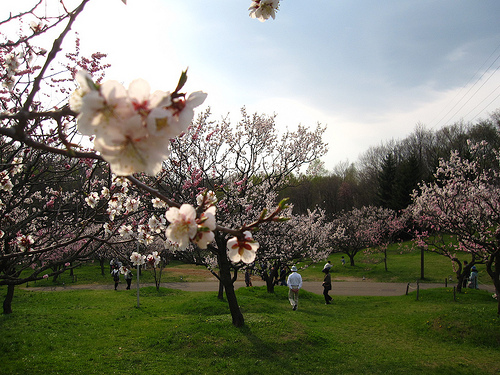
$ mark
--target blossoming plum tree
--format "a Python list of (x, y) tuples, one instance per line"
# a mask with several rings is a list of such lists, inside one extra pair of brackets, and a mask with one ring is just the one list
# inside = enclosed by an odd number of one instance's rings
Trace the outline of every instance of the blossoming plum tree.
[[(244, 237), (239, 237), (236, 232), (215, 230), (211, 236), (194, 246), (193, 241), (187, 241), (188, 235), (174, 242), (188, 244), (186, 248), (177, 246), (173, 248), (177, 257), (182, 257), (185, 261), (207, 266), (220, 281), (221, 287), (225, 292), (234, 320), (243, 321), (234, 293), (234, 282), (238, 269), (253, 262), (260, 254), (275, 251), (272, 247), (256, 248), (276, 231), (275, 226), (285, 225), (283, 215), (288, 216), (291, 212), (287, 210), (285, 202), (278, 202), (276, 192), (286, 186), (293, 173), (299, 173), (300, 169), (324, 153), (326, 148), (321, 138), (324, 130), (320, 125), (312, 131), (299, 126), (296, 132), (288, 132), (279, 139), (273, 117), (262, 115), (248, 115), (243, 108), (241, 121), (233, 126), (227, 119), (217, 122), (211, 120), (209, 111), (204, 112), (183, 134), (172, 142), (170, 157), (163, 164), (163, 169), (148, 185), (155, 185), (158, 191), (179, 201), (190, 202), (198, 206), (197, 211), (208, 214), (206, 221), (201, 215), (199, 223), (193, 222), (194, 215), (191, 209), (173, 209), (174, 217), (167, 218), (170, 224), (184, 229), (184, 233), (194, 232), (197, 223), (199, 235), (207, 236), (214, 224), (210, 210), (216, 209), (217, 224), (229, 228), (239, 228)], [(288, 236), (297, 236), (293, 230)], [(263, 222), (267, 222), (266, 226), (259, 226)]]
[(318, 208), (305, 214), (293, 214), (293, 208), (291, 205), (284, 214), (289, 220), (283, 223), (272, 223), (256, 234), (260, 245), (260, 249), (257, 255), (254, 269), (266, 282), (268, 292), (272, 293), (281, 268), (288, 269), (301, 262), (304, 268), (325, 259), (332, 251), (329, 239), (330, 228), (332, 223), (327, 220), (324, 210)]
[[(283, 220), (278, 214), (285, 208), (283, 203), (269, 214), (261, 214), (249, 224), (239, 222), (236, 230), (216, 223), (215, 204), (205, 200), (199, 202), (196, 209), (179, 195), (177, 201), (161, 193), (154, 185), (147, 185), (148, 178), (144, 174), (155, 175), (162, 171), (162, 163), (170, 154), (169, 144), (171, 139), (185, 133), (194, 115), (194, 109), (204, 101), (206, 94), (200, 91), (189, 95), (181, 91), (187, 79), (186, 71), (182, 73), (177, 86), (172, 92), (158, 91), (151, 93), (148, 83), (140, 79), (133, 80), (127, 88), (116, 81), (101, 82), (103, 65), (98, 62), (105, 56), (98, 53), (93, 55), (91, 60), (78, 57), (78, 53), (66, 55), (70, 61), (66, 73), (73, 73), (70, 77), (55, 72), (54, 68), (63, 42), (89, 0), (83, 0), (72, 11), (61, 1), (58, 15), (47, 15), (47, 8), (41, 9), (42, 0), (27, 11), (10, 17), (0, 25), (19, 21), (22, 29), (26, 22), (31, 22), (24, 34), (12, 39), (3, 33), (0, 45), (1, 75), (4, 88), (0, 94), (2, 108), (0, 134), (12, 144), (44, 152), (83, 160), (88, 166), (87, 177), (93, 174), (95, 163), (105, 161), (109, 163), (112, 172), (127, 179), (134, 186), (170, 208), (162, 216), (171, 222), (167, 226), (161, 218), (152, 217), (135, 220), (136, 232), (125, 224), (118, 226), (115, 217), (131, 217), (130, 213), (139, 210), (140, 199), (109, 192), (110, 186), (102, 186), (102, 192), (90, 191), (85, 198), (86, 205), (94, 210), (104, 197), (108, 206), (106, 211), (109, 221), (99, 230), (104, 232), (97, 242), (110, 244), (102, 239), (136, 233), (134, 239), (148, 243), (154, 240), (159, 228), (166, 227), (163, 236), (181, 249), (195, 245), (201, 249), (207, 248), (217, 233), (231, 236), (218, 251), (219, 264), (230, 264), (229, 260), (247, 262), (251, 261), (258, 246), (250, 234), (263, 223)], [(60, 241), (42, 242), (31, 233), (18, 235), (16, 242), (16, 253), (25, 252), (39, 245), (41, 253), (48, 254), (48, 250), (55, 246), (62, 246)], [(249, 15), (260, 20), (274, 18), (280, 1), (261, 0), (252, 2)], [(64, 99), (72, 89), (67, 83), (75, 76), (80, 87), (72, 94), (68, 105), (46, 105), (47, 89)], [(59, 35), (49, 48), (35, 47), (35, 40), (48, 29), (58, 30)], [(7, 163), (0, 176), (3, 190), (10, 191), (15, 168)], [(90, 151), (84, 147), (82, 141), (85, 137), (94, 143)], [(233, 319), (233, 324), (242, 325), (244, 320)], [(30, 230), (38, 230), (35, 224)], [(10, 252), (7, 257), (15, 258)], [(281, 153), (287, 156), (287, 149)], [(291, 173), (293, 168), (283, 174)]]
[(87, 186), (81, 182), (85, 180), (86, 173), (93, 170), (78, 160), (68, 161), (55, 154), (47, 154), (40, 150), (27, 148), (19, 144), (8, 143), (0, 139), (0, 158), (2, 169), (2, 187), (0, 194), (0, 285), (8, 285), (8, 292), (3, 306), (5, 314), (12, 311), (11, 303), (14, 291), (14, 286), (51, 276), (55, 278), (61, 273), (78, 266), (79, 261), (88, 261), (94, 252), (104, 247), (107, 239), (98, 211), (89, 208), (85, 202)]
[(354, 258), (359, 252), (373, 246), (384, 246), (392, 240), (394, 234), (401, 230), (401, 223), (393, 210), (383, 208), (374, 206), (364, 206), (359, 209), (356, 208), (350, 211), (343, 212), (334, 218), (330, 238), (332, 248), (336, 251), (344, 253), (349, 257), (351, 266), (355, 265)]
[[(498, 297), (500, 290), (500, 169), (500, 153), (496, 150), (488, 150), (488, 143), (484, 141), (480, 144), (470, 144), (470, 159), (461, 158), (457, 152), (453, 152), (448, 160), (441, 160), (439, 167), (435, 174), (435, 182), (421, 184), (419, 191), (414, 193), (412, 205), (408, 209), (419, 227), (417, 234), (421, 245), (448, 257), (459, 265), (457, 270), (458, 288), (461, 289), (462, 281), (466, 275), (457, 254), (469, 254), (472, 260), (471, 265), (475, 263), (485, 263), (487, 272), (493, 281)], [(496, 156), (496, 164), (484, 168), (484, 163), (492, 153)], [(443, 235), (449, 236), (446, 241), (436, 241)], [(500, 315), (500, 303), (497, 311)]]

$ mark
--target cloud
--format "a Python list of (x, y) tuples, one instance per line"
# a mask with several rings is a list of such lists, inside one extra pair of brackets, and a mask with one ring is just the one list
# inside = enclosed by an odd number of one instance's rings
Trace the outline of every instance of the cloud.
[(217, 117), (229, 113), (237, 122), (240, 107), (246, 106), (249, 112), (277, 113), (280, 127), (292, 127), (300, 123), (313, 126), (318, 122), (327, 125), (326, 141), (331, 145), (327, 159), (329, 169), (347, 158), (354, 162), (360, 153), (384, 140), (403, 137), (411, 133), (418, 122), (438, 127), (463, 118), (469, 120), (492, 111), (500, 102), (494, 100), (500, 86), (496, 65), (488, 66), (500, 52), (492, 53), (500, 43), (500, 25), (497, 18), (500, 13), (500, 2), (493, 0), (474, 2), (459, 0), (445, 0), (438, 2), (429, 0), (347, 1), (315, 0), (314, 7), (284, 0), (275, 21), (258, 22), (249, 18), (245, 4), (232, 0), (209, 2), (205, 0), (173, 1), (160, 0), (128, 1), (127, 7), (117, 0), (101, 0), (88, 3), (88, 8), (74, 26), (81, 36), (83, 51), (108, 53), (108, 61), (113, 63), (107, 78), (120, 80), (125, 84), (138, 77), (148, 80), (154, 89), (173, 90), (182, 70), (189, 67), (186, 91), (205, 90), (209, 95), (206, 102)]

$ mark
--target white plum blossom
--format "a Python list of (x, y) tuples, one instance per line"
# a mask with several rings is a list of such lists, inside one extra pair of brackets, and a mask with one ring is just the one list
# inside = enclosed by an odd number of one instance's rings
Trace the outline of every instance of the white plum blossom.
[(214, 234), (213, 232), (216, 228), (216, 217), (215, 219), (216, 210), (215, 206), (211, 206), (202, 214), (198, 220), (198, 230), (196, 235), (193, 241), (197, 244), (200, 249), (206, 249), (208, 244), (214, 240)]
[(166, 230), (166, 235), (169, 240), (173, 242), (177, 242), (182, 250), (186, 249), (189, 244), (191, 239), (194, 238), (197, 232), (198, 226), (196, 222), (196, 211), (193, 206), (184, 203), (180, 208), (174, 207), (170, 207), (168, 211), (164, 214), (166, 218), (170, 223)]
[(127, 212), (133, 212), (137, 210), (139, 206), (140, 202), (140, 199), (138, 198), (132, 198), (128, 197), (126, 202), (125, 204), (125, 208)]
[(11, 191), (13, 187), (13, 185), (11, 181), (9, 176), (6, 171), (2, 171), (4, 172), (0, 172), (0, 189), (6, 191)]
[(130, 260), (134, 266), (142, 265), (145, 263), (146, 259), (146, 257), (137, 252), (133, 252), (130, 257)]
[(118, 81), (107, 81), (99, 86), (93, 83), (88, 73), (80, 72), (76, 77), (80, 87), (70, 101), (70, 107), (78, 113), (78, 129), (82, 134), (91, 136), (95, 134), (94, 147), (111, 166), (113, 173), (123, 176), (139, 172), (155, 175), (161, 170), (161, 164), (170, 154), (169, 145), (171, 139), (177, 136), (188, 127), (194, 115), (194, 108), (203, 103), (206, 97), (206, 93), (198, 92), (192, 93), (186, 100), (181, 96), (176, 97), (173, 102), (169, 92), (157, 91), (150, 93), (150, 85), (142, 79), (137, 79), (131, 82), (127, 90)]
[(156, 208), (165, 208), (166, 206), (166, 204), (162, 199), (158, 198), (153, 198), (152, 201), (153, 207)]
[(124, 224), (122, 225), (121, 225), (118, 231), (118, 232), (120, 235), (121, 236), (127, 238), (131, 237), (133, 233), (132, 227), (133, 226)]
[(252, 236), (249, 231), (244, 231), (244, 239), (240, 240), (236, 237), (229, 239), (227, 243), (227, 252), (228, 256), (233, 263), (237, 263), (241, 261), (248, 264), (254, 261), (256, 256), (256, 252), (259, 247), (258, 242), (254, 241)]
[(105, 233), (108, 235), (112, 235), (113, 231), (112, 231), (113, 229), (112, 224), (107, 222), (103, 226), (105, 230)]
[(97, 205), (99, 201), (99, 197), (98, 193), (94, 192), (91, 192), (88, 197), (85, 198), (85, 202), (92, 208), (95, 208)]
[(165, 225), (166, 223), (164, 218), (163, 217), (160, 221), (154, 214), (148, 221), (148, 224), (152, 232), (159, 233), (165, 229)]
[(30, 249), (31, 245), (33, 245), (34, 241), (32, 235), (20, 235), (16, 237), (16, 242), (20, 250), (24, 252)]
[(23, 170), (23, 161), (22, 157), (15, 157), (12, 162), (13, 166), (11, 174), (14, 175), (18, 174), (19, 173)]
[(20, 63), (18, 59), (18, 55), (15, 53), (11, 53), (5, 56), (3, 65), (5, 69), (6, 69), (8, 73), (15, 73), (19, 67)]
[(41, 32), (42, 31), (48, 26), (41, 22), (39, 22), (31, 21), (29, 25), (31, 30), (36, 34)]
[(279, 7), (279, 0), (253, 0), (249, 9), (251, 18), (255, 18), (262, 22), (266, 21), (267, 19), (271, 18), (275, 19), (276, 12)]
[(105, 199), (109, 199), (110, 195), (110, 191), (107, 187), (103, 187), (101, 191), (101, 196)]
[(198, 207), (204, 204), (208, 206), (215, 204), (217, 202), (217, 198), (214, 192), (212, 191), (206, 191), (206, 192), (199, 194), (196, 198)]
[(155, 237), (148, 231), (139, 230), (137, 238), (138, 242), (147, 245), (149, 245), (154, 242)]
[(151, 265), (155, 268), (157, 267), (161, 260), (160, 256), (159, 256), (157, 251), (152, 252), (154, 253), (148, 255), (146, 259), (147, 259), (147, 263)]
[(123, 177), (115, 176), (113, 180), (113, 182), (112, 187), (116, 187), (115, 186), (120, 188), (124, 191), (122, 192), (127, 192), (128, 190), (128, 186), (129, 184), (127, 179)]
[(137, 240), (141, 243), (147, 245), (151, 244), (154, 240), (154, 236), (151, 232), (151, 228), (146, 224), (142, 224), (138, 226), (137, 231), (138, 231)]
[(181, 100), (174, 103), (176, 107), (174, 110), (174, 124), (171, 125), (177, 129), (178, 133), (175, 135), (178, 135), (187, 130), (194, 116), (194, 108), (200, 105), (206, 100), (207, 94), (201, 91), (191, 93), (186, 100)]
[(174, 253), (179, 250), (179, 244), (175, 242), (173, 242), (167, 238), (165, 241), (165, 249), (172, 251)]

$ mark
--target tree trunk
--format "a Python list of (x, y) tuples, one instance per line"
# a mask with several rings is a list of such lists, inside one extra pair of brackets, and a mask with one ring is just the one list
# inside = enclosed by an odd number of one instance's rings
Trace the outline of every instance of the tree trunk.
[(423, 247), (421, 247), (421, 257), (420, 262), (421, 274), (420, 279), (423, 280), (424, 280), (424, 264), (425, 266), (424, 257), (425, 251)]
[(472, 263), (465, 265), (467, 266), (463, 266), (461, 262), (454, 260), (459, 264), (459, 268), (456, 273), (458, 281), (457, 288), (457, 292), (460, 293), (462, 292), (462, 288), (464, 287), (464, 281), (466, 281), (470, 272), (471, 267), (474, 265), (474, 262), (470, 262)]
[(218, 244), (219, 249), (217, 253), (219, 267), (219, 271), (220, 281), (224, 288), (226, 295), (227, 300), (232, 318), (232, 322), (234, 326), (239, 327), (244, 326), (244, 318), (239, 307), (235, 293), (233, 280), (231, 276), (231, 266), (226, 254), (225, 245), (222, 247)]
[(11, 284), (10, 283), (7, 287), (7, 293), (3, 303), (3, 314), (11, 314), (12, 312), (12, 304), (14, 292), (14, 289), (15, 285)]
[(500, 250), (497, 249), (495, 253), (490, 256), (486, 265), (487, 267), (487, 272), (490, 276), (494, 284), (495, 288), (496, 297), (498, 302), (497, 309), (497, 315), (500, 315)]
[(349, 257), (350, 261), (350, 265), (353, 267), (355, 266), (354, 257), (354, 255), (348, 254), (347, 254)]
[(458, 280), (457, 286), (456, 287), (457, 293), (461, 293), (462, 292), (462, 288), (464, 279), (465, 276), (463, 274), (459, 274), (457, 278)]
[(221, 280), (219, 278), (219, 285), (218, 294), (218, 298), (219, 300), (223, 300), (224, 298), (224, 287)]
[(384, 251), (384, 262), (385, 272), (389, 271), (388, 270), (387, 261), (387, 246), (385, 246)]
[(105, 276), (104, 261), (104, 259), (99, 259), (101, 271), (101, 275), (104, 276)]
[(271, 275), (268, 274), (271, 273), (271, 270), (269, 273), (266, 271), (264, 271), (262, 275), (265, 282), (266, 282), (267, 292), (270, 293), (274, 293), (274, 277)]

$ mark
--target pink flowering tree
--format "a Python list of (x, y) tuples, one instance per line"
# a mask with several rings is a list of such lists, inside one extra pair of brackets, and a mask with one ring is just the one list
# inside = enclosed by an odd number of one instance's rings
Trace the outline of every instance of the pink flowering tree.
[(294, 265), (301, 262), (301, 267), (305, 268), (326, 258), (331, 252), (329, 237), (330, 228), (332, 224), (327, 219), (324, 211), (319, 208), (301, 215), (293, 215), (293, 206), (286, 212), (287, 221), (278, 225), (273, 223), (255, 235), (261, 247), (257, 255), (254, 268), (262, 278), (266, 281), (267, 291), (272, 293), (281, 268), (288, 270)]
[(76, 160), (68, 162), (56, 154), (48, 154), (36, 149), (25, 148), (20, 144), (7, 143), (1, 138), (0, 143), (1, 179), (0, 204), (0, 285), (8, 285), (8, 292), (3, 306), (5, 314), (12, 311), (11, 303), (14, 291), (14, 286), (50, 277), (56, 278), (59, 274), (67, 270), (71, 270), (82, 262), (91, 259), (93, 253), (106, 245), (105, 229), (99, 223), (100, 217), (98, 212), (87, 207), (85, 201), (87, 185), (83, 183), (89, 170), (86, 164)]
[[(485, 263), (487, 272), (494, 283), (497, 295), (500, 291), (500, 249), (499, 245), (500, 235), (500, 174), (499, 169), (500, 155), (497, 150), (490, 150), (487, 142), (470, 145), (470, 158), (466, 159), (453, 152), (448, 160), (442, 160), (434, 176), (435, 182), (421, 184), (418, 192), (414, 193), (413, 202), (409, 209), (417, 225), (417, 233), (420, 245), (446, 256), (457, 264), (458, 289), (460, 290), (463, 278), (467, 276), (468, 268), (464, 269), (459, 258), (460, 254), (467, 255), (472, 259), (469, 267), (476, 263)], [(494, 155), (492, 164), (489, 155)]]
[[(268, 214), (262, 214), (248, 223), (238, 221), (234, 228), (216, 221), (215, 205), (211, 200), (203, 198), (194, 205), (194, 199), (183, 193), (177, 195), (167, 188), (171, 181), (165, 177), (163, 163), (171, 154), (171, 140), (186, 133), (193, 117), (195, 108), (204, 102), (206, 94), (200, 91), (189, 94), (182, 91), (187, 78), (186, 72), (182, 72), (177, 86), (171, 91), (151, 91), (149, 84), (140, 78), (132, 81), (127, 87), (114, 80), (102, 81), (104, 65), (98, 63), (105, 55), (97, 53), (86, 59), (80, 56), (78, 41), (76, 52), (66, 53), (66, 65), (60, 55), (62, 43), (70, 33), (75, 21), (90, 0), (83, 0), (72, 10), (61, 1), (54, 16), (39, 2), (31, 9), (0, 22), (0, 26), (18, 22), (23, 34), (12, 37), (2, 32), (0, 43), (0, 62), (3, 87), (0, 97), (2, 108), (0, 134), (5, 141), (68, 159), (79, 159), (90, 169), (85, 173), (87, 178), (98, 174), (94, 168), (97, 163), (106, 162), (115, 176), (124, 176), (129, 183), (152, 200), (160, 200), (167, 208), (160, 217), (151, 217), (136, 195), (125, 192), (111, 192), (109, 185), (117, 179), (110, 174), (107, 181), (96, 182), (81, 198), (96, 216), (105, 221), (90, 238), (108, 246), (139, 241), (148, 244), (157, 239), (167, 239), (181, 250), (195, 246), (204, 251), (217, 236), (224, 236), (224, 241), (218, 242), (217, 255), (227, 294), (232, 284), (227, 281), (226, 264), (251, 261), (259, 245), (252, 237), (252, 232), (264, 223), (283, 220), (278, 214), (286, 207), (281, 203)], [(38, 246), (40, 253), (47, 254), (50, 249), (69, 245), (61, 240), (41, 241), (33, 238), (33, 233), (18, 236), (16, 243), (16, 254)], [(250, 16), (263, 21), (274, 16), (280, 1), (258, 0), (251, 3)], [(37, 40), (41, 46), (46, 39), (40, 38), (49, 29), (59, 35), (45, 48), (37, 46)], [(12, 164), (7, 164), (2, 176), (2, 184), (10, 190)], [(230, 306), (235, 326), (244, 324), (233, 309), (234, 301), (231, 296)], [(261, 174), (266, 175), (270, 161), (259, 165)], [(175, 180), (174, 185), (188, 189), (184, 182)], [(238, 180), (242, 185), (251, 174), (243, 172), (243, 179)], [(57, 98), (58, 105), (46, 100), (49, 96)], [(67, 66), (60, 72), (54, 72), (55, 66)], [(287, 149), (277, 157), (288, 157)], [(70, 236), (76, 232), (68, 230), (63, 236)], [(292, 169), (284, 171), (283, 176), (291, 173)], [(105, 214), (100, 204), (107, 205)], [(253, 160), (246, 160), (250, 165), (255, 166)], [(252, 147), (262, 148), (253, 141)], [(98, 186), (103, 189), (99, 192), (93, 189)], [(119, 225), (116, 218), (125, 221)], [(305, 141), (297, 138), (291, 142)], [(218, 155), (220, 150), (210, 150)], [(10, 252), (6, 258), (15, 257)], [(72, 79), (77, 81), (76, 89)]]
[(368, 248), (381, 246), (384, 250), (387, 244), (393, 240), (394, 234), (400, 230), (401, 226), (395, 212), (389, 209), (372, 206), (365, 206), (359, 209), (356, 208), (350, 211), (343, 212), (334, 218), (330, 235), (330, 243), (334, 252), (342, 252), (349, 257), (351, 267), (355, 265), (354, 257), (361, 251), (367, 251)]
[[(191, 202), (207, 215), (200, 218), (206, 228), (197, 232), (198, 243), (169, 235), (169, 239), (175, 244), (171, 248), (177, 257), (181, 257), (188, 262), (205, 265), (217, 277), (237, 320), (242, 318), (234, 293), (234, 285), (239, 269), (253, 263), (259, 254), (267, 252), (267, 248), (260, 247), (260, 241), (265, 239), (268, 232), (273, 233), (275, 225), (286, 225), (285, 218), (289, 213), (284, 202), (278, 202), (276, 192), (285, 187), (293, 174), (325, 152), (326, 148), (321, 138), (324, 128), (319, 126), (312, 130), (302, 127), (279, 138), (273, 117), (262, 115), (249, 115), (243, 109), (241, 121), (235, 125), (226, 120), (215, 122), (211, 120), (209, 111), (204, 112), (182, 135), (172, 142), (170, 157), (163, 164), (163, 169), (157, 177), (156, 187), (162, 194), (171, 196), (178, 201)], [(195, 217), (192, 209), (181, 207), (167, 211), (167, 219), (174, 233), (177, 226), (176, 221), (187, 222)], [(238, 228), (244, 234), (242, 238), (226, 231), (212, 231), (216, 217), (218, 224), (228, 228)], [(189, 230), (196, 232), (194, 226)]]

